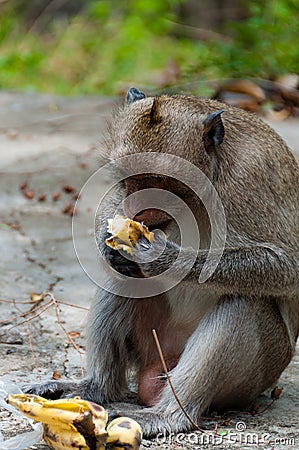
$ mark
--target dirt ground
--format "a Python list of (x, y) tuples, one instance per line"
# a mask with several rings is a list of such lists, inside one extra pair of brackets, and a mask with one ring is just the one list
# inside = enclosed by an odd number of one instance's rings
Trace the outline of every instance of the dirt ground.
[[(113, 103), (110, 99), (88, 97), (73, 99), (42, 95), (10, 93), (1, 92), (0, 97), (0, 182), (1, 186), (0, 209), (0, 238), (1, 246), (0, 277), (0, 350), (1, 366), (0, 381), (9, 382), (19, 385), (51, 378), (53, 374), (64, 377), (80, 377), (84, 356), (85, 334), (85, 324), (88, 304), (95, 291), (95, 286), (85, 274), (77, 260), (72, 241), (71, 212), (77, 193), (99, 164), (99, 151)], [(143, 441), (142, 448), (172, 448), (201, 449), (214, 447), (219, 449), (254, 448), (259, 437), (259, 449), (299, 449), (299, 398), (298, 394), (299, 378), (299, 353), (297, 354), (278, 382), (284, 388), (281, 398), (261, 414), (252, 415), (243, 413), (229, 415), (230, 421), (219, 420), (218, 429), (227, 433), (226, 438), (210, 439), (210, 443), (199, 433), (174, 437), (165, 441)], [(299, 123), (296, 119), (271, 124), (284, 138), (299, 157)], [(20, 433), (26, 429), (26, 423), (5, 410), (0, 410), (0, 430), (6, 439)], [(86, 226), (77, 239), (84, 250), (84, 242), (92, 230), (86, 219)], [(33, 295), (51, 291), (55, 299), (68, 304), (56, 304), (49, 296), (43, 300)], [(78, 209), (83, 221), (86, 204), (79, 199)], [(261, 398), (261, 404), (267, 407), (271, 402), (268, 394)], [(49, 448), (40, 442), (32, 447), (39, 450)], [(92, 263), (87, 249), (84, 258)], [(213, 429), (216, 425), (209, 423), (208, 428)], [(108, 181), (103, 177), (103, 187)], [(24, 322), (16, 328), (14, 324)]]

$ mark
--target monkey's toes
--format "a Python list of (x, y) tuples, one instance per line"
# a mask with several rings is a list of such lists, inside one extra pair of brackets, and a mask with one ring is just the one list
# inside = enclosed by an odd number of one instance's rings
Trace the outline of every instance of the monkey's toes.
[(55, 400), (63, 397), (70, 396), (74, 396), (78, 395), (77, 389), (78, 387), (76, 383), (61, 382), (53, 381), (49, 382), (22, 386), (22, 390), (24, 393), (37, 395), (46, 398), (50, 400)]
[(171, 417), (155, 412), (152, 408), (144, 407), (140, 407), (136, 408), (136, 405), (126, 404), (112, 404), (108, 410), (109, 420), (110, 421), (118, 417), (128, 417), (138, 422), (141, 427), (142, 431), (144, 437), (153, 438), (157, 436), (160, 433), (167, 435), (172, 431), (182, 427), (184, 429), (184, 424), (176, 424), (171, 422)]

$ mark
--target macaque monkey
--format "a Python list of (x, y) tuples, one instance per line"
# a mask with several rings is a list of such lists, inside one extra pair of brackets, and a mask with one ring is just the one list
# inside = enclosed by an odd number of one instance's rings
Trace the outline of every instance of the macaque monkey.
[[(160, 432), (175, 432), (191, 430), (192, 426), (179, 407), (166, 380), (152, 335), (152, 329), (156, 329), (174, 388), (186, 410), (195, 422), (206, 412), (243, 408), (251, 404), (257, 396), (275, 383), (292, 358), (299, 329), (299, 171), (296, 161), (284, 142), (269, 126), (253, 115), (233, 107), (214, 101), (185, 95), (149, 97), (133, 87), (128, 91), (126, 104), (115, 116), (111, 127), (110, 156), (125, 174), (119, 158), (137, 153), (164, 153), (177, 156), (191, 163), (203, 172), (216, 189), (224, 209), (226, 221), (225, 247), (219, 262), (212, 274), (203, 284), (198, 279), (208, 254), (211, 232), (208, 216), (203, 204), (185, 184), (172, 177), (173, 167), (164, 167), (163, 175), (152, 174), (150, 166), (147, 173), (127, 177), (105, 206), (98, 220), (98, 245), (113, 269), (133, 279), (153, 277), (164, 272), (171, 266), (178, 275), (185, 267), (191, 267), (183, 280), (166, 292), (148, 298), (127, 298), (100, 289), (91, 308), (88, 324), (88, 373), (85, 379), (76, 383), (59, 382), (28, 388), (33, 392), (53, 398), (76, 394), (101, 404), (112, 404), (113, 413), (130, 416), (140, 422), (145, 436), (153, 436)], [(200, 245), (194, 257), (194, 249), (181, 247), (178, 229), (171, 215), (159, 209), (149, 208), (135, 213), (134, 218), (152, 229), (162, 230), (166, 237), (166, 243), (161, 254), (161, 240), (158, 236), (152, 244), (143, 240), (135, 246), (136, 260), (105, 246), (107, 219), (113, 217), (120, 202), (136, 192), (150, 188), (169, 190), (188, 205), (200, 228)], [(126, 402), (130, 398), (129, 375), (134, 377), (137, 388), (137, 403), (133, 410), (113, 406), (113, 402)], [(129, 215), (134, 206), (133, 199), (124, 204), (123, 215)], [(142, 262), (142, 256), (160, 254), (152, 261)], [(179, 264), (177, 257), (179, 251), (182, 257)]]

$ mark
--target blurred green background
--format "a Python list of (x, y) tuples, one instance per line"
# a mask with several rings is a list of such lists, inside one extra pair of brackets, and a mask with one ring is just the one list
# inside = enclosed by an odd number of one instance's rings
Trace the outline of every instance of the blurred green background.
[(185, 88), (195, 93), (206, 94), (214, 80), (234, 77), (275, 79), (279, 75), (299, 72), (299, 0), (109, 0), (0, 0), (0, 88), (47, 92), (70, 95), (81, 94), (96, 94), (112, 95), (124, 92), (132, 84), (145, 89)]

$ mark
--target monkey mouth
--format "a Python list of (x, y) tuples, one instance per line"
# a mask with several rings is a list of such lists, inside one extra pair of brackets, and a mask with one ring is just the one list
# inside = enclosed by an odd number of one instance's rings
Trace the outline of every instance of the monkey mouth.
[(134, 220), (139, 221), (137, 222), (142, 222), (151, 230), (158, 228), (162, 230), (163, 230), (168, 226), (172, 219), (171, 218), (166, 212), (156, 209), (152, 208), (148, 208), (150, 209), (143, 210), (134, 216)]

